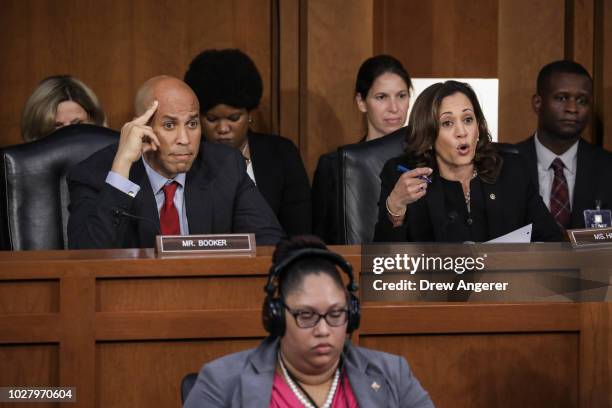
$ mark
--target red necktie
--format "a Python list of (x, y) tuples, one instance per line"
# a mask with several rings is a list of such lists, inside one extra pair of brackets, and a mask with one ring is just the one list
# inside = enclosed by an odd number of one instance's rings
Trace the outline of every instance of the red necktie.
[(571, 211), (569, 197), (569, 191), (566, 179), (563, 172), (564, 165), (560, 158), (556, 158), (551, 165), (554, 171), (554, 177), (551, 190), (550, 203), (550, 211), (559, 226), (564, 229), (570, 225)]
[(166, 184), (163, 188), (165, 198), (164, 203), (160, 211), (160, 223), (162, 235), (180, 235), (180, 226), (178, 212), (173, 202), (178, 183), (174, 180), (171, 184)]

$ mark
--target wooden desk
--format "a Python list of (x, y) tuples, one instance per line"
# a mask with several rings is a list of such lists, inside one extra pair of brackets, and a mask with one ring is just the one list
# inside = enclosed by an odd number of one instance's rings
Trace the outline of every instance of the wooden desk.
[[(197, 371), (205, 361), (253, 346), (265, 335), (259, 319), (265, 279), (271, 260), (271, 248), (259, 248), (256, 258), (178, 259), (156, 259), (152, 250), (0, 252), (0, 386), (76, 386), (78, 402), (66, 407), (179, 407), (179, 380), (188, 372)], [(612, 405), (611, 303), (526, 303), (522, 304), (416, 303), (363, 303), (362, 324), (352, 341), (360, 345), (404, 355), (438, 407), (604, 407)], [(527, 267), (566, 268), (569, 260), (578, 266), (581, 257), (567, 247), (558, 245), (541, 252), (522, 257), (518, 262)], [(335, 247), (360, 271), (360, 247)], [(499, 263), (516, 263), (516, 251), (496, 254)], [(32, 404), (37, 407), (58, 405)]]

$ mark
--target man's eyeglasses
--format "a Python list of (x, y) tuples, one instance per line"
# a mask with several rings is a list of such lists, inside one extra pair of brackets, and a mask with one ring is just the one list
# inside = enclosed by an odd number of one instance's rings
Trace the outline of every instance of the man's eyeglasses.
[(294, 318), (298, 327), (301, 328), (311, 328), (316, 326), (323, 317), (329, 326), (338, 327), (346, 324), (348, 317), (348, 309), (346, 308), (329, 310), (324, 315), (310, 310), (293, 310), (283, 303), (284, 306)]

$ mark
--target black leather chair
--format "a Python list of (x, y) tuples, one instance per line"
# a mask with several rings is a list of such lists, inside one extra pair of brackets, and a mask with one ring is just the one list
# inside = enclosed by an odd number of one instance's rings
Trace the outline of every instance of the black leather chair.
[(197, 379), (198, 374), (196, 373), (189, 373), (182, 379), (181, 384), (181, 398), (182, 404), (184, 404), (187, 398)]
[(499, 152), (501, 152), (511, 154), (519, 154), (519, 150), (518, 149), (515, 145), (508, 143), (494, 142), (493, 144)]
[(67, 228), (69, 195), (66, 180), (66, 176), (71, 166), (85, 159), (95, 152), (117, 141), (119, 133), (113, 130), (93, 125), (74, 125), (63, 128), (40, 140), (29, 143), (11, 146), (0, 149), (1, 168), (0, 205), (0, 242), (3, 250), (67, 249)]
[[(401, 155), (404, 150), (404, 141), (409, 127), (404, 127), (384, 137), (368, 142), (345, 146), (339, 149), (340, 162), (339, 166), (340, 194), (339, 200), (340, 238), (343, 244), (363, 244), (371, 242), (374, 234), (374, 230), (378, 217), (378, 202), (380, 194), (381, 183), (379, 175), (384, 165), (389, 159)], [(503, 143), (493, 143), (500, 152), (519, 154), (514, 145)]]
[(379, 175), (384, 165), (388, 160), (401, 154), (404, 148), (404, 142), (408, 128), (404, 127), (384, 137), (372, 141), (345, 146), (339, 149), (340, 163), (339, 167), (340, 193), (339, 200), (340, 204), (339, 225), (341, 242), (345, 244), (359, 244), (371, 242), (374, 234), (374, 229), (378, 216), (378, 203), (381, 185)]

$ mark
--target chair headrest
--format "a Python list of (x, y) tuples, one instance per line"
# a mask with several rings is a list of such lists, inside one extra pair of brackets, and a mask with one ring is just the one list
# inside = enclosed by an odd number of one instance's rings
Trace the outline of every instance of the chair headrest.
[(66, 175), (71, 167), (103, 148), (118, 141), (119, 133), (113, 130), (93, 125), (72, 125), (63, 128), (42, 139), (33, 142), (11, 146), (0, 149), (0, 222), (0, 245), (2, 249), (24, 250), (29, 249), (60, 249), (66, 247), (66, 227), (68, 216), (67, 206), (69, 201)]
[(94, 125), (80, 124), (61, 128), (44, 138), (33, 142), (11, 146), (0, 149), (5, 163), (5, 171), (10, 174), (22, 167), (29, 168), (33, 166), (37, 168), (44, 168), (53, 163), (66, 160), (69, 164), (75, 164), (86, 158), (93, 153), (113, 143), (117, 142), (119, 133), (114, 130)]

